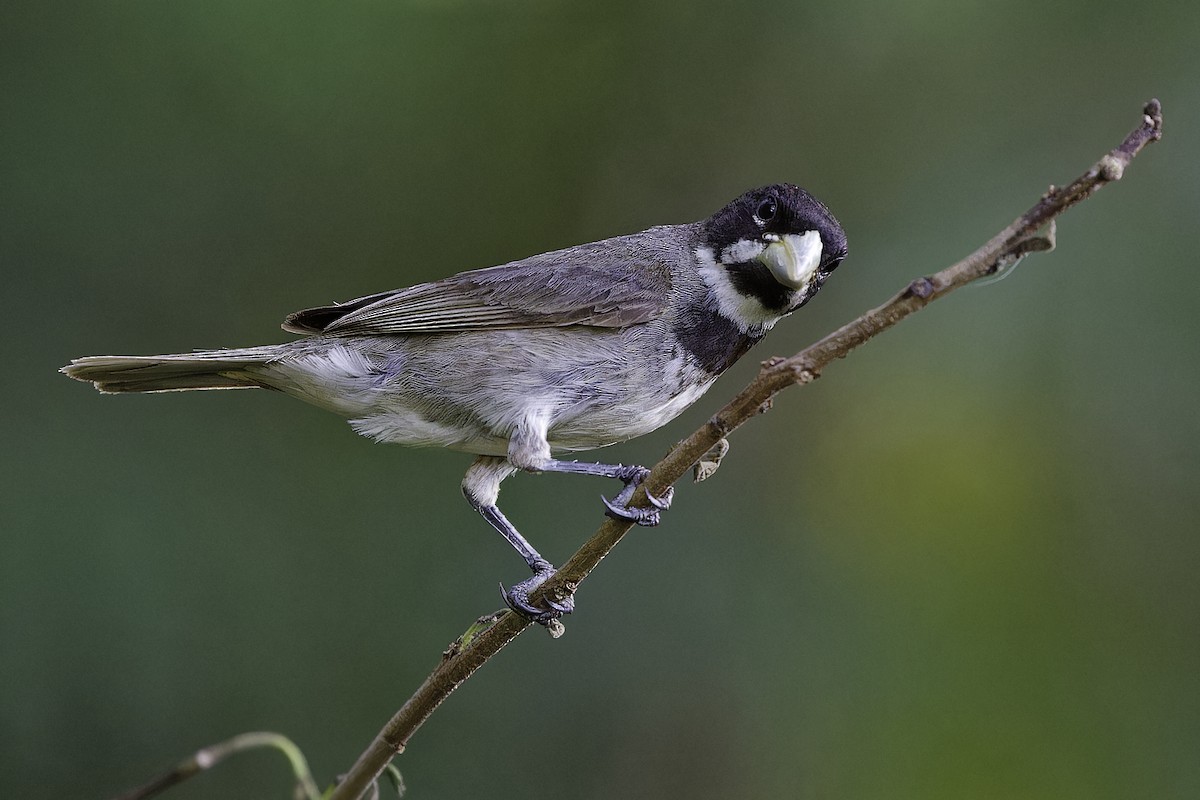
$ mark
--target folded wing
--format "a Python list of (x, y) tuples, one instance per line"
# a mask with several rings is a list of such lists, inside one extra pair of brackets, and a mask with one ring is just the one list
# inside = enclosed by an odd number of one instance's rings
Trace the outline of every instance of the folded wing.
[(639, 254), (629, 236), (537, 256), (498, 266), (462, 273), (438, 281), (359, 298), (348, 302), (300, 311), (288, 316), (282, 327), (296, 333), (410, 334), (476, 330), (567, 326), (622, 327), (651, 320), (663, 312), (671, 278), (669, 267)]

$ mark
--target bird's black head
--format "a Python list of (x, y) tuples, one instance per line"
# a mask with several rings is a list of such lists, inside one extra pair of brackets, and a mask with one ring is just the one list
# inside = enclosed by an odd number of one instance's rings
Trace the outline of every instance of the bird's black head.
[(698, 251), (702, 275), (716, 297), (721, 312), (745, 330), (769, 328), (777, 319), (807, 303), (847, 254), (846, 235), (835, 217), (822, 203), (800, 187), (789, 184), (776, 184), (748, 191), (712, 216), (704, 225), (704, 244)]

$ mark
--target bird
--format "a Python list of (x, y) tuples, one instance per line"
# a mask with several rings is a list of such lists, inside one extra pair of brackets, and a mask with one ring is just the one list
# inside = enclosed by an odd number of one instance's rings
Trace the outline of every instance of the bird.
[(543, 598), (536, 606), (530, 596), (555, 570), (497, 507), (501, 482), (518, 472), (557, 472), (607, 477), (624, 483), (613, 499), (604, 498), (606, 515), (648, 527), (657, 524), (672, 498), (672, 488), (634, 508), (629, 502), (650, 471), (641, 466), (565, 460), (562, 456), (627, 441), (662, 427), (695, 402), (776, 323), (809, 302), (847, 255), (846, 235), (840, 223), (820, 200), (795, 184), (779, 183), (749, 190), (700, 222), (664, 225), (412, 286), (291, 313), (281, 327), (302, 337), (279, 344), (150, 356), (88, 356), (74, 359), (60, 371), (107, 394), (262, 388), (289, 395), (345, 417), (357, 433), (381, 442), (448, 448), (475, 456), (460, 486), (466, 499), (524, 559), (533, 576), (501, 590), (506, 605), (533, 622), (548, 625), (574, 609), (574, 597)]

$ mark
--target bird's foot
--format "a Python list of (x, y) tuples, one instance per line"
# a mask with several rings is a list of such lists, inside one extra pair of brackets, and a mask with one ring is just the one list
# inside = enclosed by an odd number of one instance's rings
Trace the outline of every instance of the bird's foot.
[(673, 499), (674, 488), (669, 486), (660, 498), (646, 490), (646, 497), (651, 506), (644, 508), (630, 508), (629, 503), (636, 490), (651, 472), (647, 468), (639, 466), (631, 466), (623, 469), (622, 473), (616, 476), (626, 484), (619, 494), (611, 500), (601, 497), (606, 509), (606, 515), (616, 519), (629, 521), (641, 526), (649, 527), (658, 525), (661, 520), (661, 511), (668, 509)]
[(533, 565), (534, 575), (508, 589), (501, 585), (501, 594), (507, 606), (515, 612), (538, 624), (545, 626), (565, 615), (572, 613), (574, 606), (573, 597), (569, 594), (545, 597), (542, 601), (544, 607), (534, 606), (530, 601), (530, 596), (536, 588), (542, 584), (555, 573), (555, 568), (548, 562), (542, 560)]

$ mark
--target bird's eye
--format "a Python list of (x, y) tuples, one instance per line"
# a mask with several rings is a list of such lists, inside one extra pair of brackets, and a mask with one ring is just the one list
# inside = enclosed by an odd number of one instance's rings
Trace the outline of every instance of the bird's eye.
[(765, 224), (771, 221), (777, 215), (777, 204), (774, 198), (770, 198), (763, 201), (758, 207), (755, 213), (756, 221), (760, 224)]

